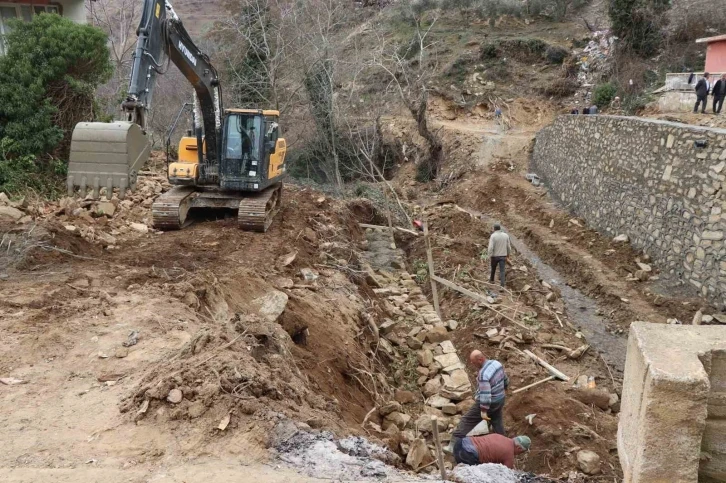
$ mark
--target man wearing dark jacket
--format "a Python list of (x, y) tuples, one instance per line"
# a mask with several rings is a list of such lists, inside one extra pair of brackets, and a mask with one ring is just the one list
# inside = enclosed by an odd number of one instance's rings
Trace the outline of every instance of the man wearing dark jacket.
[(703, 103), (702, 104), (701, 112), (705, 114), (707, 103), (707, 98), (709, 93), (711, 89), (710, 81), (709, 79), (710, 75), (708, 72), (704, 73), (704, 77), (697, 82), (695, 89), (697, 97), (697, 101), (694, 107), (694, 113), (698, 113), (699, 104)]
[(726, 94), (726, 73), (721, 75), (721, 77), (715, 84), (713, 90), (713, 110), (714, 114), (718, 114), (721, 112)]

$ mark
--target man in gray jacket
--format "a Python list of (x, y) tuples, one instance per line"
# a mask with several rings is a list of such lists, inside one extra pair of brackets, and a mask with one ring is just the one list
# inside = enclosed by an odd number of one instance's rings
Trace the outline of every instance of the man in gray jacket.
[(500, 278), (501, 285), (505, 287), (505, 267), (507, 259), (511, 253), (511, 244), (509, 236), (501, 230), (500, 224), (494, 224), (494, 232), (490, 237), (488, 249), (488, 254), (491, 261), (491, 271), (490, 282), (494, 283), (497, 266), (499, 266)]

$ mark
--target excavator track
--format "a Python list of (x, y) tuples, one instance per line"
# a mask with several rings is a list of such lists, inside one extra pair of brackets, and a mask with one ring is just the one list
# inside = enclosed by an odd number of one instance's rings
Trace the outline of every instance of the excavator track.
[(179, 229), (183, 227), (195, 193), (194, 187), (177, 186), (158, 197), (152, 206), (152, 218), (154, 228), (166, 231)]
[(246, 197), (240, 201), (239, 205), (238, 218), (239, 225), (242, 229), (247, 231), (266, 232), (272, 222), (275, 215), (279, 212), (281, 206), (282, 182), (259, 193)]

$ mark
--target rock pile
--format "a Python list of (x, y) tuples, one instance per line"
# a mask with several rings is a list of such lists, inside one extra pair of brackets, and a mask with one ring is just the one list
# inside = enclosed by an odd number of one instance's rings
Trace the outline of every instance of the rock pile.
[(89, 197), (82, 199), (71, 197), (65, 197), (55, 202), (29, 202), (25, 199), (15, 202), (11, 201), (4, 193), (0, 193), (0, 219), (8, 220), (22, 225), (38, 220), (60, 225), (61, 229), (83, 238), (88, 242), (98, 244), (109, 249), (114, 249), (122, 238), (137, 237), (151, 232), (150, 208), (154, 201), (168, 186), (163, 176), (148, 172), (141, 172), (138, 181), (137, 189), (123, 200), (119, 200), (115, 194), (111, 200), (94, 200)]

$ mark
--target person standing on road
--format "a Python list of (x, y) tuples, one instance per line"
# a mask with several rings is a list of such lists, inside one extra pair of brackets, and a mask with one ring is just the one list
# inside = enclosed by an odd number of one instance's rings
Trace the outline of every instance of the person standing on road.
[(490, 237), (488, 248), (488, 252), (491, 262), (491, 269), (490, 282), (494, 283), (497, 266), (499, 266), (500, 278), (501, 286), (504, 287), (506, 279), (505, 276), (505, 268), (506, 262), (511, 252), (511, 244), (509, 235), (503, 232), (500, 224), (494, 224), (494, 232)]
[(457, 464), (477, 465), (486, 463), (501, 464), (513, 470), (515, 456), (530, 450), (531, 442), (530, 438), (526, 436), (518, 436), (511, 439), (498, 434), (491, 434), (482, 436), (466, 437), (457, 441), (454, 446), (453, 454)]
[(701, 113), (705, 114), (705, 112), (707, 105), (707, 98), (709, 93), (711, 89), (710, 79), (710, 74), (706, 72), (703, 77), (697, 83), (695, 87), (697, 98), (696, 103), (694, 107), (694, 113), (698, 113), (699, 103), (700, 105), (702, 102)]
[(721, 77), (715, 84), (712, 91), (713, 99), (713, 110), (714, 114), (720, 114), (723, 106), (724, 100), (726, 97), (726, 72)]
[[(483, 420), (490, 421), (495, 433), (504, 435), (503, 410), (505, 399), (505, 391), (509, 384), (509, 380), (500, 361), (486, 359), (482, 352), (474, 349), (469, 358), (469, 363), (473, 366), (480, 368), (477, 377), (478, 388), (475, 397), (475, 402), (460, 421), (453, 434), (454, 439), (463, 439)], [(456, 441), (452, 442), (456, 445)]]

